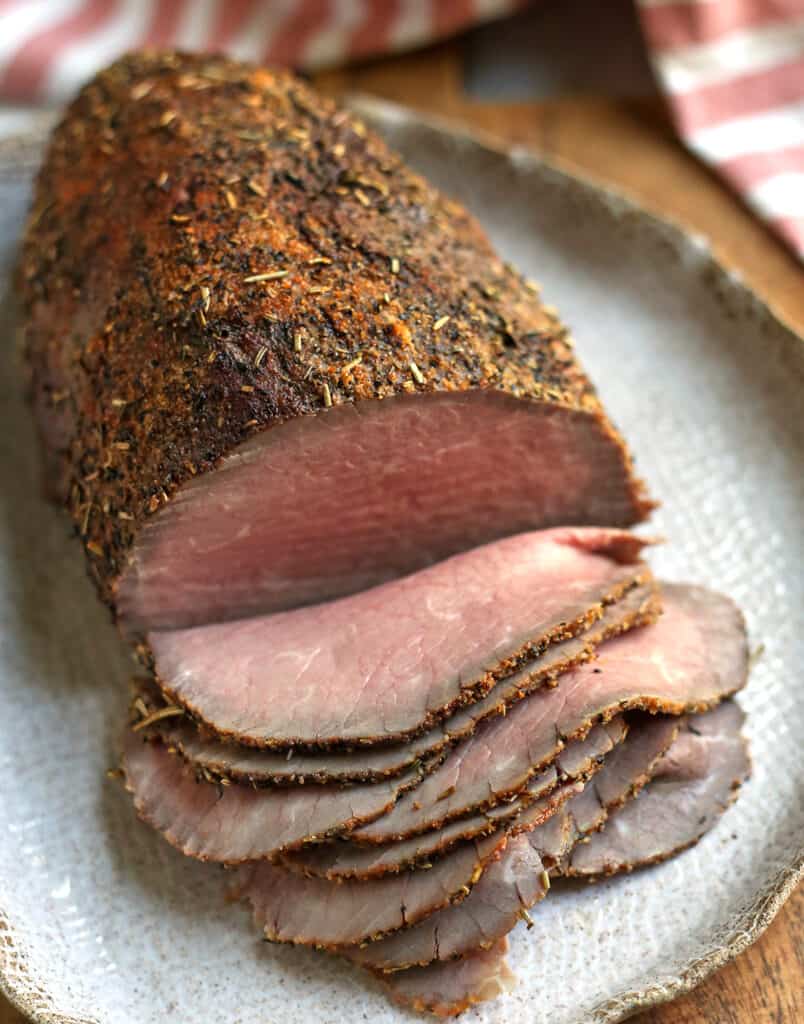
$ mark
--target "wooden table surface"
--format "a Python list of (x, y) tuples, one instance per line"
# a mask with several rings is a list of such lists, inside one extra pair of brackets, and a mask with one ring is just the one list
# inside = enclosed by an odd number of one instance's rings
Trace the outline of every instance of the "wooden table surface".
[[(419, 53), (317, 76), (317, 86), (333, 95), (363, 91), (470, 124), (508, 142), (525, 143), (556, 162), (631, 194), (647, 207), (708, 237), (717, 255), (736, 271), (795, 329), (804, 335), (804, 277), (801, 266), (713, 176), (683, 151), (674, 138), (668, 117), (658, 100), (622, 100), (580, 95), (555, 96), (539, 102), (483, 103), (468, 100), (463, 89), (462, 54), (460, 43), (448, 43)], [(684, 998), (634, 1017), (636, 1024), (801, 1024), (804, 1020), (804, 887), (800, 887), (758, 942)], [(0, 998), (0, 1024), (24, 1024), (24, 1018)]]

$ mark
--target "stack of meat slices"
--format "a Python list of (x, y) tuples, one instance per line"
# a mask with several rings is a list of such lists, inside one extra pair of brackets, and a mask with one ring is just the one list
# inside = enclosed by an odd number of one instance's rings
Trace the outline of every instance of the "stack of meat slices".
[(653, 507), (554, 310), (495, 252), (474, 218), (415, 174), (369, 130), (292, 76), (218, 58), (149, 54), (124, 57), (83, 89), (56, 130), (39, 179), (18, 270), (33, 398), (52, 493), (65, 501), (85, 549), (90, 575), (150, 673), (136, 693), (122, 767), (140, 816), (188, 856), (240, 867), (239, 888), (268, 939), (328, 948), (383, 978), (397, 1000), (447, 1014), (500, 990), (507, 932), (547, 893), (552, 874), (593, 877), (660, 859), (694, 841), (710, 825), (747, 769), (738, 709), (727, 700), (746, 680), (746, 643), (741, 616), (729, 600), (698, 587), (657, 584), (641, 557), (646, 543), (629, 532)]
[(239, 885), (267, 939), (331, 950), (381, 976), (398, 1000), (441, 1013), (456, 1012), (498, 990), (507, 933), (546, 895), (552, 874), (593, 877), (661, 859), (698, 839), (728, 803), (748, 768), (738, 708), (726, 699), (745, 683), (747, 644), (740, 614), (729, 600), (701, 587), (667, 584), (660, 589), (639, 557), (641, 542), (619, 530), (559, 529), (520, 535), (459, 555), (405, 578), (333, 602), (236, 622), (149, 635), (156, 680), (139, 684), (124, 756), (124, 774), (140, 815), (186, 855), (242, 867)]

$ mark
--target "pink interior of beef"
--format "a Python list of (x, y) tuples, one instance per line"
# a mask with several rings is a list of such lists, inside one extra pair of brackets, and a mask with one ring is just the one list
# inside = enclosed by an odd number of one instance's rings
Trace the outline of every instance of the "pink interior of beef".
[(619, 448), (592, 414), (548, 404), (518, 400), (493, 390), (456, 394), (419, 395), (345, 405), (264, 431), (223, 460), (217, 469), (190, 480), (144, 527), (117, 593), (121, 621), (131, 630), (180, 628), (299, 606), (358, 591), (499, 537), (548, 526), (586, 524), (629, 525), (638, 516)]
[(289, 611), (180, 630), (148, 633), (160, 681), (179, 699), (220, 732), (259, 743), (287, 745), (345, 740), (364, 741), (407, 733), (427, 724), (429, 716), (446, 710), (506, 661), (579, 620), (612, 589), (634, 577), (634, 565), (620, 565), (611, 554), (636, 556), (641, 542), (622, 531), (593, 528), (565, 528), (521, 534), (454, 556), (424, 570), (344, 598)]

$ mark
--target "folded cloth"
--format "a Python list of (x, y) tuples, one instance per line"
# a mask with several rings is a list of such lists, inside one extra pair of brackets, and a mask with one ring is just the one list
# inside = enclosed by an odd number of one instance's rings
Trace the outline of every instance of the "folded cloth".
[(804, 0), (637, 0), (639, 15), (655, 71), (668, 100), (678, 132), (688, 148), (717, 172), (800, 257), (804, 259)]
[[(526, 5), (527, 0), (0, 0), (0, 101), (60, 104), (97, 70), (130, 48), (157, 47), (223, 51), (237, 58), (314, 69), (426, 44), (482, 21), (509, 14)], [(804, 0), (635, 0), (656, 75), (667, 96), (680, 137), (693, 152), (720, 174), (797, 254), (804, 259)]]
[(94, 73), (127, 50), (151, 47), (223, 52), (235, 58), (313, 70), (379, 54), (418, 47), (525, 6), (525, 0), (0, 0), (0, 98), (20, 102), (62, 103)]

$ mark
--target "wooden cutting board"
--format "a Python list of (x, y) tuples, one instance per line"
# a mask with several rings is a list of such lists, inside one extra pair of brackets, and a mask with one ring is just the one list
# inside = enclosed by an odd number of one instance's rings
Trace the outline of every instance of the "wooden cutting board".
[[(721, 259), (744, 277), (781, 318), (804, 336), (804, 274), (801, 266), (715, 178), (685, 152), (675, 140), (669, 120), (659, 101), (621, 101), (585, 96), (557, 96), (538, 102), (495, 104), (471, 102), (463, 93), (461, 52), (456, 44), (447, 44), (423, 52), (318, 76), (316, 84), (331, 95), (362, 91), (465, 122), (509, 142), (528, 144), (554, 161), (634, 195), (643, 205), (707, 237)], [(640, 1024), (798, 1024), (804, 1020), (804, 888), (799, 889), (756, 945), (687, 996), (634, 1018)], [(0, 1024), (24, 1024), (24, 1018), (0, 997)]]

